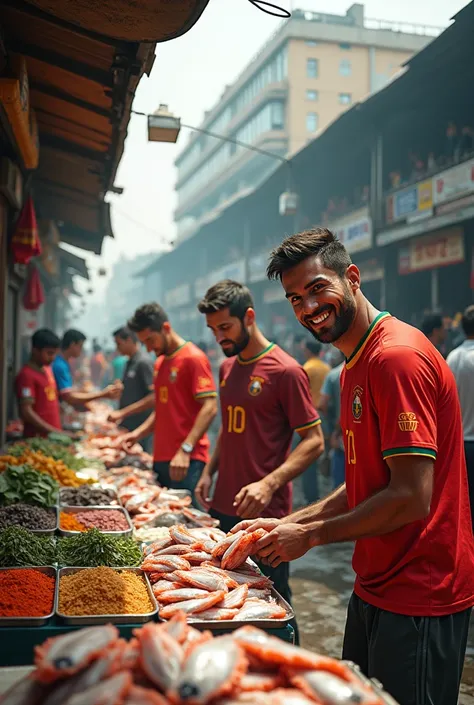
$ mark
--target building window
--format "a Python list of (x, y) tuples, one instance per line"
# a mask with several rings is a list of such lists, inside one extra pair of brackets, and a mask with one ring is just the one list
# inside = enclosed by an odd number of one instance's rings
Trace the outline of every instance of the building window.
[(313, 78), (313, 79), (318, 77), (319, 69), (318, 60), (313, 58), (309, 59), (307, 59), (307, 77), (309, 78)]
[(347, 59), (342, 59), (339, 65), (339, 72), (341, 76), (351, 76), (352, 72), (351, 61)]
[(350, 105), (352, 102), (352, 97), (350, 93), (339, 93), (338, 97), (339, 99), (339, 103), (342, 105)]
[(350, 50), (352, 47), (350, 43), (343, 42), (339, 44), (340, 49), (343, 50)]
[(318, 91), (314, 90), (307, 90), (306, 93), (306, 99), (312, 101), (318, 101), (319, 95), (318, 96)]
[(305, 40), (305, 44), (310, 47), (314, 47), (318, 45), (318, 42), (315, 40)]
[(284, 129), (284, 116), (283, 103), (279, 102), (275, 102), (271, 104), (271, 126), (273, 130), (280, 130)]
[(318, 114), (314, 112), (308, 112), (306, 118), (306, 128), (308, 132), (316, 132), (318, 128)]

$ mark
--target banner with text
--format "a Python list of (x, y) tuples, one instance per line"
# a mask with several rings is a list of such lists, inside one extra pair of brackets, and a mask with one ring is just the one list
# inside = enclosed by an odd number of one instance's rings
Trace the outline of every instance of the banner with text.
[(433, 269), (462, 262), (465, 257), (463, 228), (451, 228), (445, 230), (441, 230), (432, 235), (417, 238), (407, 246), (400, 249), (399, 254), (399, 273), (403, 275), (429, 269)]

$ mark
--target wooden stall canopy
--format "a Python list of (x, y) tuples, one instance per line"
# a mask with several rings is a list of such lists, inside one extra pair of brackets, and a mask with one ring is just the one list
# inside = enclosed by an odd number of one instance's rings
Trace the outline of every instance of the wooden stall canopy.
[(152, 70), (156, 43), (184, 34), (198, 20), (209, 0), (107, 0), (98, 3), (87, 0), (0, 0), (0, 25), (8, 57), (26, 57), (31, 106), (36, 116), (40, 147), (39, 166), (33, 178), (35, 204), (40, 217), (55, 219), (63, 241), (99, 254), (105, 236), (112, 236), (109, 207), (104, 201), (105, 194), (112, 186), (123, 151), (133, 98), (141, 77)]

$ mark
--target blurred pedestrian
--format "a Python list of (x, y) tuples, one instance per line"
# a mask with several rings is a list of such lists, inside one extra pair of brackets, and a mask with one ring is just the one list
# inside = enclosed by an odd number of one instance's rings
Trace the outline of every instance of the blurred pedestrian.
[(99, 389), (101, 388), (107, 371), (108, 365), (101, 347), (97, 342), (93, 342), (93, 353), (90, 360), (90, 368), (91, 380), (94, 386)]
[(445, 358), (446, 356), (445, 346), (446, 336), (446, 331), (444, 325), (442, 316), (439, 314), (432, 313), (425, 316), (421, 325), (421, 330), (430, 341)]

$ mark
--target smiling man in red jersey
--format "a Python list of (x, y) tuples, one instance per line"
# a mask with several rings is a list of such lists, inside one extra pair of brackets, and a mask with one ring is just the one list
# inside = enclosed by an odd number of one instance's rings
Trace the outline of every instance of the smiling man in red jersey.
[(353, 565), (357, 577), (349, 606), (342, 658), (357, 662), (367, 676), (378, 678), (401, 705), (449, 705), (457, 703), (471, 612), (474, 601), (474, 554), (460, 409), (454, 377), (440, 354), (420, 331), (375, 308), (361, 292), (360, 274), (341, 243), (323, 227), (289, 237), (271, 254), (268, 277), (280, 280), (297, 319), (319, 341), (335, 345), (347, 358), (341, 377), (341, 427), (345, 444), (346, 482), (325, 499), (281, 521), (260, 521), (270, 532), (259, 544), (259, 556), (273, 565), (299, 557), (313, 546), (344, 541), (355, 541)]
[[(220, 395), (222, 424), (217, 445), (210, 462), (206, 467), (196, 490), (199, 501), (218, 519), (224, 531), (229, 531), (241, 518), (264, 517), (285, 517), (292, 511), (292, 480), (306, 470), (323, 451), (324, 443), (319, 417), (313, 405), (307, 374), (297, 362), (277, 346), (267, 340), (257, 326), (252, 298), (247, 286), (225, 279), (209, 289), (199, 307), (227, 358), (220, 368)], [(289, 567), (285, 562), (276, 568), (264, 567), (279, 593), (290, 602)], [(301, 438), (299, 445), (290, 453), (291, 440), (295, 431)], [(217, 480), (213, 500), (209, 500), (212, 477), (217, 472)]]
[(154, 372), (155, 412), (140, 426), (125, 437), (125, 443), (129, 445), (140, 441), (154, 431), (154, 469), (161, 485), (169, 488), (190, 490), (194, 494), (195, 487), (208, 460), (210, 443), (206, 432), (217, 412), (217, 395), (208, 358), (197, 346), (184, 340), (172, 327), (164, 310), (158, 303), (151, 303), (138, 308), (128, 325), (149, 352), (154, 351), (158, 357)]

